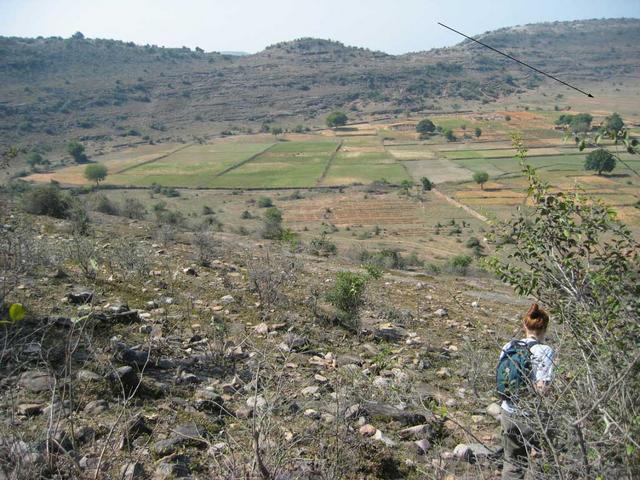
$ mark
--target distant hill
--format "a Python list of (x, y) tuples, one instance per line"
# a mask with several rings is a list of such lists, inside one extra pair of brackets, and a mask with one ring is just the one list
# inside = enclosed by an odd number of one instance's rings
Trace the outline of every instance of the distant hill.
[[(239, 131), (258, 130), (265, 121), (287, 125), (321, 125), (323, 116), (333, 108), (345, 109), (353, 118), (410, 111), (449, 109), (453, 103), (469, 107), (490, 102), (540, 86), (543, 78), (467, 40), (452, 47), (396, 56), (345, 45), (335, 41), (305, 38), (273, 45), (258, 53), (249, 55), (226, 54), (134, 44), (120, 41), (82, 38), (0, 38), (0, 146), (3, 150), (13, 145), (34, 145), (56, 149), (71, 137), (90, 142), (115, 143), (210, 135), (226, 130)], [(616, 19), (534, 24), (486, 32), (479, 37), (565, 79), (603, 81), (621, 76), (637, 76), (640, 72), (640, 19)]]

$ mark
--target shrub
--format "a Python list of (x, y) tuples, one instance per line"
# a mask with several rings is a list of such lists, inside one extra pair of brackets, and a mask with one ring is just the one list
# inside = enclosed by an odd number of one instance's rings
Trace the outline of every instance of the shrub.
[(466, 275), (469, 267), (473, 260), (471, 256), (465, 255), (458, 255), (451, 258), (446, 262), (445, 266), (445, 270), (456, 275)]
[(92, 210), (109, 215), (119, 215), (119, 210), (115, 204), (105, 195), (95, 195), (91, 200)]
[(29, 213), (39, 215), (45, 215), (57, 218), (66, 218), (69, 212), (71, 205), (71, 200), (67, 193), (61, 191), (59, 187), (53, 184), (35, 186), (26, 192), (23, 197), (23, 208)]
[(322, 233), (319, 237), (316, 237), (312, 239), (309, 245), (309, 249), (312, 254), (324, 256), (333, 255), (337, 254), (337, 249), (336, 245), (327, 238), (326, 233)]
[(327, 295), (327, 299), (347, 320), (354, 320), (357, 316), (359, 309), (363, 302), (362, 298), (366, 284), (366, 278), (361, 275), (347, 271), (342, 271), (337, 273), (335, 282), (332, 288)]
[(274, 207), (270, 207), (265, 211), (264, 218), (263, 228), (261, 234), (262, 238), (269, 239), (280, 239), (282, 235), (283, 231), (282, 226), (282, 214), (278, 208)]
[(273, 207), (273, 202), (271, 198), (267, 197), (260, 197), (257, 202), (258, 207), (262, 208), (266, 208)]
[(125, 198), (121, 211), (122, 216), (132, 219), (142, 220), (146, 215), (147, 211), (143, 204), (139, 200), (132, 198)]
[(424, 191), (431, 191), (434, 185), (427, 177), (423, 177), (420, 179)]
[(72, 156), (77, 163), (84, 163), (88, 162), (88, 158), (85, 152), (85, 146), (75, 140), (68, 143), (67, 148), (68, 153)]

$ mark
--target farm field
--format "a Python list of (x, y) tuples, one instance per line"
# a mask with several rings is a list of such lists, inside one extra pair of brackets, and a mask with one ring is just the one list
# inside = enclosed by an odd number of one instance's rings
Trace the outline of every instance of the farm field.
[[(438, 126), (454, 129), (459, 141), (447, 142), (441, 134), (419, 139), (413, 126), (420, 119), (409, 119), (395, 123), (373, 122), (306, 134), (288, 134), (278, 137), (266, 134), (236, 136), (203, 144), (176, 144), (150, 145), (108, 154), (93, 159), (106, 165), (109, 171), (106, 183), (125, 186), (148, 187), (154, 183), (179, 188), (269, 189), (341, 187), (384, 181), (396, 185), (408, 179), (418, 186), (422, 177), (428, 177), (442, 193), (490, 219), (505, 218), (524, 201), (525, 182), (521, 175), (521, 167), (511, 143), (510, 134), (520, 131), (527, 149), (527, 163), (537, 169), (540, 176), (555, 188), (565, 190), (581, 189), (617, 208), (633, 227), (640, 226), (637, 205), (640, 191), (638, 177), (627, 166), (619, 163), (612, 175), (600, 177), (584, 171), (584, 161), (589, 149), (580, 152), (573, 143), (562, 138), (562, 133), (552, 129), (559, 112), (535, 112), (497, 112), (492, 114), (445, 115), (432, 117)], [(26, 179), (37, 181), (56, 180), (64, 184), (78, 185), (89, 183), (83, 178), (84, 165), (73, 165), (50, 173), (34, 174)], [(414, 221), (403, 223), (404, 206), (389, 203), (399, 222), (395, 231), (404, 238)], [(488, 172), (490, 179), (483, 190), (471, 180), (474, 172)], [(627, 153), (619, 157), (635, 170), (640, 172), (640, 161)], [(343, 214), (329, 206), (337, 217), (333, 220), (346, 225), (351, 214)], [(439, 206), (433, 216), (419, 218), (449, 219), (453, 214), (444, 214)], [(313, 224), (299, 219), (299, 212), (291, 210), (293, 224)], [(353, 216), (351, 223), (369, 225), (366, 220)], [(477, 139), (473, 133), (476, 126), (482, 129), (481, 137)], [(371, 203), (347, 211), (368, 210)], [(381, 212), (374, 224), (387, 222)], [(372, 209), (385, 213), (387, 207), (378, 205)], [(317, 211), (317, 207), (306, 205), (310, 212)], [(346, 235), (343, 241), (352, 241), (351, 235)], [(446, 204), (447, 208), (456, 209), (456, 205)]]

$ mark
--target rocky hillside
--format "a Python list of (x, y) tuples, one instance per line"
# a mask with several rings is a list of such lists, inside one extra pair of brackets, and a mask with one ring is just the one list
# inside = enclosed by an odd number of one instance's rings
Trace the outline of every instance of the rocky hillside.
[[(79, 35), (74, 38), (0, 38), (0, 146), (3, 152), (12, 146), (36, 146), (54, 151), (71, 138), (114, 144), (182, 137), (205, 136), (225, 131), (259, 130), (265, 121), (292, 127), (298, 124), (312, 127), (322, 124), (324, 115), (332, 108), (343, 108), (354, 118), (411, 111), (473, 107), (536, 87), (543, 79), (466, 40), (453, 47), (397, 56), (346, 46), (337, 42), (306, 38), (274, 45), (254, 55), (236, 56), (186, 49), (171, 49), (109, 40), (87, 39)], [(502, 29), (481, 35), (484, 40), (569, 80), (607, 80), (637, 77), (640, 61), (636, 46), (640, 40), (640, 20), (620, 19), (540, 24)]]
[(24, 304), (28, 313), (22, 321), (3, 327), (0, 356), (0, 478), (171, 478), (188, 476), (195, 479), (284, 478), (418, 479), (435, 473), (440, 478), (489, 478), (499, 467), (499, 427), (492, 380), (495, 357), (501, 343), (515, 332), (522, 304), (489, 279), (418, 276), (392, 271), (368, 283), (359, 334), (341, 324), (324, 296), (339, 270), (358, 268), (340, 261), (292, 253), (281, 246), (221, 233), (207, 239), (183, 231), (175, 237), (159, 234), (156, 224), (93, 213), (90, 236), (78, 236), (69, 221), (27, 216), (6, 203), (2, 239), (20, 240), (23, 263), (7, 300)]

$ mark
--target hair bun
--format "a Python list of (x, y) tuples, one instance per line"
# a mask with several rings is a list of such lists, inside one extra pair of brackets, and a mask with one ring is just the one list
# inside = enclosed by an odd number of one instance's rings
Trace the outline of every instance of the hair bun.
[(537, 303), (533, 303), (530, 307), (526, 315), (533, 319), (538, 318), (539, 318), (540, 314), (540, 311), (539, 306)]

